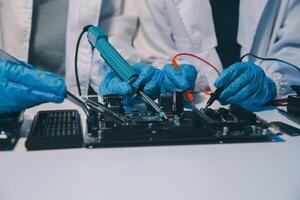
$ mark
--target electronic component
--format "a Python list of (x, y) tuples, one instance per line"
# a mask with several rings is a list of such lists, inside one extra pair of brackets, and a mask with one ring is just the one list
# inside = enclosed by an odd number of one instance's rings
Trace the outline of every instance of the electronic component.
[(124, 115), (125, 111), (123, 107), (123, 96), (118, 94), (112, 94), (110, 95), (109, 96), (109, 97), (105, 95), (103, 97), (104, 104), (112, 111), (117, 112)]
[(29, 150), (58, 149), (63, 148), (75, 148), (83, 146), (83, 139), (81, 123), (80, 115), (77, 110), (54, 110), (50, 111), (39, 111), (35, 117), (31, 128), (30, 133), (26, 141), (26, 148)]
[(165, 94), (161, 95), (159, 101), (160, 105), (164, 112), (168, 114), (169, 113), (173, 113), (178, 114), (182, 113), (184, 109), (183, 102), (184, 101), (183, 96), (184, 93), (179, 91), (178, 91), (171, 94)]
[[(87, 114), (87, 133), (83, 141), (81, 131), (79, 116), (78, 112), (74, 111), (42, 111), (38, 113), (34, 120), (30, 135), (26, 143), (27, 149), (45, 149), (60, 148), (79, 147), (83, 145), (88, 148), (101, 147), (138, 146), (161, 145), (188, 144), (237, 142), (263, 142), (272, 141), (280, 133), (269, 127), (268, 123), (256, 116), (255, 114), (235, 105), (231, 105), (229, 109), (224, 108), (214, 109), (202, 109), (184, 110), (183, 105), (183, 100), (184, 92), (174, 92), (173, 94), (161, 95), (159, 102), (161, 109), (168, 115), (168, 120), (164, 120), (150, 107), (143, 108), (139, 106), (132, 108), (130, 112), (123, 108), (123, 95), (104, 95), (104, 104), (89, 98), (79, 99), (72, 94), (68, 94), (68, 98), (73, 102), (85, 109)], [(70, 131), (64, 128), (71, 128)]]
[(15, 146), (16, 145), (19, 138), (19, 134), (20, 128), (24, 120), (24, 112), (20, 112), (16, 113), (4, 114), (0, 115), (0, 151), (12, 150)]
[(300, 125), (300, 86), (292, 85), (291, 87), (296, 93), (296, 95), (289, 95), (287, 99), (287, 105), (286, 109), (284, 108), (277, 108), (278, 111), (287, 118), (296, 123)]
[(271, 122), (270, 125), (275, 125), (278, 129), (279, 127), (279, 131), (286, 134), (290, 136), (300, 136), (300, 129), (297, 128), (282, 122)]
[[(127, 146), (167, 145), (178, 144), (212, 143), (225, 142), (245, 142), (272, 141), (273, 137), (278, 135), (269, 128), (267, 123), (256, 116), (255, 114), (235, 105), (231, 105), (229, 109), (222, 108), (215, 110), (209, 108), (190, 111), (183, 111), (183, 101), (175, 101), (182, 97), (184, 93), (176, 94), (170, 95), (164, 95), (160, 97), (160, 105), (169, 117), (167, 121), (162, 120), (159, 116), (149, 112), (136, 112), (123, 114), (128, 118), (128, 124), (119, 124), (112, 121), (100, 113), (94, 114), (94, 123), (88, 123), (88, 133), (85, 139), (85, 146), (90, 147), (104, 147)], [(109, 104), (110, 98), (108, 94), (105, 101)], [(179, 109), (173, 109), (178, 108), (180, 103), (182, 107)]]
[(288, 113), (292, 114), (298, 117), (300, 117), (300, 86), (299, 86), (294, 85), (290, 87), (296, 92), (296, 95), (292, 95), (288, 96), (288, 98), (287, 109)]
[(124, 116), (111, 110), (105, 106), (98, 102), (93, 101), (89, 99), (85, 98), (84, 100), (86, 105), (87, 105), (90, 110), (90, 112), (94, 111), (96, 113), (100, 113), (104, 116), (105, 116), (111, 120), (112, 120), (117, 123), (122, 124), (126, 124), (128, 121), (128, 119)]

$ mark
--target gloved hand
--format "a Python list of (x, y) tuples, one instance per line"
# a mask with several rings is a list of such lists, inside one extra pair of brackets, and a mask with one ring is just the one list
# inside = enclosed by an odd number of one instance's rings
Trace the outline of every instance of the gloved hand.
[(240, 105), (249, 110), (254, 111), (259, 110), (259, 107), (276, 97), (276, 87), (274, 82), (269, 78), (265, 74), (262, 68), (254, 63), (250, 62), (240, 62), (232, 65), (228, 68), (223, 71), (215, 82), (214, 84), (217, 88), (224, 87), (223, 92), (219, 95), (219, 100), (222, 105), (227, 104), (236, 104)]
[(66, 88), (64, 80), (58, 76), (54, 74), (40, 71), (30, 65), (25, 63), (19, 64), (14, 64), (10, 62), (6, 61), (0, 61), (0, 114), (13, 112), (17, 112), (36, 105), (47, 102), (52, 102), (59, 103), (63, 101), (65, 96)]
[(173, 65), (169, 64), (168, 64), (163, 67), (162, 71), (164, 75), (163, 88), (166, 92), (173, 92), (179, 90), (183, 91), (190, 90), (194, 90), (195, 86), (195, 82), (197, 77), (197, 71), (193, 65), (185, 64), (183, 64), (179, 65), (180, 70), (175, 69)]
[[(143, 88), (143, 91), (153, 99), (156, 99), (160, 93), (160, 85), (163, 79), (163, 75), (160, 70), (150, 65), (142, 63), (139, 63), (132, 66), (139, 74), (139, 75), (138, 79), (134, 82), (132, 86), (135, 88)], [(101, 83), (99, 89), (99, 94), (102, 96), (108, 94), (117, 94), (128, 95), (132, 93), (132, 89), (131, 87), (127, 82), (121, 81), (119, 77), (113, 72), (109, 72)], [(130, 105), (137, 103), (132, 99), (130, 98), (128, 102)]]

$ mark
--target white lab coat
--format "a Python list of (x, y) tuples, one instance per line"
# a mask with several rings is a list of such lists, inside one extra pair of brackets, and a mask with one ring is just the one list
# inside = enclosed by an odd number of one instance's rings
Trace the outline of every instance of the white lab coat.
[[(0, 40), (1, 45), (0, 47), (17, 58), (25, 61), (28, 59), (29, 49), (29, 44), (31, 32), (31, 28), (33, 7), (33, 0), (0, 0), (0, 22), (1, 36)], [(70, 79), (70, 72), (75, 68), (72, 67), (75, 48), (76, 40), (77, 35), (80, 33), (82, 27), (87, 24), (98, 24), (99, 12), (101, 4), (99, 0), (90, 1), (76, 0), (71, 0), (69, 3), (70, 12), (68, 18), (67, 38), (66, 57), (66, 71), (67, 83), (72, 83), (75, 81)], [(84, 51), (80, 51), (81, 55), (79, 61), (81, 67), (86, 67), (90, 65), (90, 53), (88, 48)], [(88, 70), (79, 70), (82, 77), (86, 78), (89, 74)], [(83, 46), (87, 46), (87, 44), (83, 44)]]
[[(110, 34), (110, 40), (117, 49), (132, 63), (142, 60), (161, 68), (164, 64), (169, 63), (173, 54), (182, 51), (189, 51), (202, 56), (221, 68), (221, 64), (215, 49), (217, 44), (209, 0), (127, 0), (125, 7), (119, 15), (100, 22)], [(28, 51), (31, 27), (32, 0), (0, 0), (0, 47), (19, 58), (24, 60), (28, 59)], [(269, 42), (267, 54), (259, 56), (278, 57), (300, 66), (299, 50), (300, 38), (298, 34), (300, 6), (299, 0), (282, 0), (275, 27)], [(69, 87), (75, 86), (74, 71), (74, 56), (76, 40), (83, 26), (87, 24), (98, 24), (101, 6), (105, 0), (71, 0), (69, 7), (66, 52), (66, 80)], [(242, 47), (242, 54), (248, 52), (251, 48), (262, 13), (267, 0), (241, 0), (240, 9), (238, 40)], [(92, 53), (86, 40), (83, 40), (80, 47), (79, 66), (80, 80), (85, 94), (90, 81), (95, 89), (104, 76), (106, 67), (98, 67), (104, 64), (97, 52)], [(262, 62), (261, 64), (267, 75), (273, 79), (277, 86), (277, 98), (282, 97), (290, 92), (289, 84), (299, 84), (299, 71), (277, 62)], [(182, 62), (189, 62), (195, 64), (199, 72), (196, 89), (203, 89), (208, 86), (212, 87), (217, 74), (205, 65), (183, 57)], [(121, 4), (121, 0), (117, 1), (110, 0), (116, 4)]]
[[(160, 68), (165, 64), (169, 63), (173, 55), (177, 52), (185, 51), (197, 54), (205, 58), (221, 69), (221, 64), (215, 48), (217, 44), (212, 14), (210, 4), (208, 0), (136, 0), (133, 5), (129, 5), (129, 13), (139, 17), (139, 23), (135, 37), (132, 42), (134, 48), (139, 54), (142, 61), (150, 63)], [(269, 21), (275, 21), (270, 37), (259, 46), (260, 57), (274, 57), (283, 59), (295, 65), (300, 66), (300, 37), (298, 37), (300, 22), (300, 0), (281, 0), (277, 15)], [(237, 41), (241, 46), (241, 55), (251, 52), (252, 46), (256, 39), (256, 35), (263, 34), (257, 31), (258, 25), (262, 19), (261, 18), (268, 0), (241, 0)], [(272, 62), (268, 61), (262, 62), (258, 60), (256, 62), (262, 67), (267, 75), (275, 82), (277, 90), (277, 98), (284, 98), (291, 93), (290, 85), (295, 84), (300, 85), (300, 72), (290, 66), (277, 62)], [(185, 58), (180, 61), (191, 63), (197, 67), (198, 73), (196, 84), (196, 90), (204, 90), (207, 86), (214, 88), (213, 84), (218, 75), (211, 68), (197, 60)], [(101, 80), (100, 71), (92, 82), (99, 83)], [(96, 69), (93, 74), (97, 74)], [(266, 49), (262, 52), (260, 49)]]
[[(300, 39), (299, 35), (300, 27), (300, 0), (281, 0), (279, 10), (275, 21), (273, 30), (267, 42), (259, 47), (261, 53), (259, 56), (263, 57), (278, 58), (289, 62), (299, 67), (300, 67)], [(250, 1), (246, 0), (241, 0), (240, 9), (240, 15), (238, 35), (238, 42), (242, 45), (241, 54), (242, 55), (251, 51), (252, 45), (255, 41), (255, 34), (264, 34), (257, 31), (257, 25), (260, 20), (262, 20), (261, 16), (263, 11), (262, 4), (266, 5), (268, 0), (254, 0)], [(275, 82), (277, 90), (277, 99), (286, 98), (288, 94), (294, 93), (289, 86), (294, 85), (300, 85), (300, 72), (296, 69), (280, 62), (260, 61), (256, 61), (264, 70), (268, 77), (269, 77)], [(253, 14), (257, 12), (257, 14)]]
[[(110, 36), (110, 39), (114, 46), (123, 53), (129, 49), (137, 24), (137, 16), (126, 15), (126, 6), (123, 0), (113, 1), (115, 0), (70, 0), (69, 2), (66, 38), (66, 82), (69, 90), (76, 92), (76, 85), (74, 69), (74, 59), (77, 39), (83, 27), (89, 24), (95, 25), (99, 24), (104, 27)], [(17, 58), (26, 61), (28, 58), (31, 29), (33, 5), (33, 0), (0, 0), (0, 48), (13, 55)], [(87, 40), (83, 38), (79, 50), (79, 56), (78, 60), (79, 74), (83, 94), (87, 94), (88, 86), (90, 81), (92, 64), (96, 66), (93, 68), (99, 68), (100, 65), (104, 63), (97, 52), (92, 53), (90, 45)], [(132, 48), (131, 51), (123, 55), (133, 63), (139, 61)], [(105, 18), (99, 20), (101, 14)], [(105, 8), (101, 9), (104, 4)]]
[[(217, 45), (210, 4), (208, 0), (140, 0), (136, 2), (133, 12), (139, 16), (140, 26), (133, 44), (135, 48), (141, 55), (143, 60), (147, 60), (157, 64), (170, 62), (171, 57), (175, 52), (186, 51), (195, 53), (204, 57), (217, 66), (221, 66), (220, 62), (215, 49)], [(300, 27), (300, 0), (281, 0), (277, 16), (274, 27), (268, 42), (264, 45), (258, 47), (266, 52), (258, 56), (267, 57), (276, 57), (287, 61), (295, 65), (300, 66), (300, 39), (299, 35)], [(249, 53), (254, 42), (255, 34), (265, 34), (256, 31), (268, 0), (240, 0), (240, 10), (237, 42), (241, 45), (241, 54)], [(300, 85), (300, 75), (299, 71), (282, 63), (266, 61), (264, 62), (256, 61), (264, 70), (268, 76), (272, 78), (277, 87), (277, 98), (283, 98), (291, 92), (290, 85), (295, 84)], [(199, 73), (196, 86), (196, 89), (204, 89), (206, 76), (208, 84), (213, 89), (213, 83), (217, 76), (215, 72), (206, 65), (194, 60), (193, 62), (197, 67)], [(183, 58), (182, 62), (192, 62)]]

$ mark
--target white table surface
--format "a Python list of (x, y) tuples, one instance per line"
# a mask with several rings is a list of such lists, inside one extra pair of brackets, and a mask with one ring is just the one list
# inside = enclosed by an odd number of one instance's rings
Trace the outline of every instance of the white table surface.
[[(76, 149), (27, 152), (24, 146), (25, 138), (21, 138), (13, 152), (0, 152), (0, 200), (73, 200), (92, 199), (115, 200), (152, 200), (156, 199), (167, 200), (198, 200), (202, 199), (255, 200), (300, 200), (300, 137), (291, 137), (283, 135), (285, 142), (269, 143), (222, 144), (170, 146), (92, 149)], [(25, 114), (25, 122), (22, 129), (25, 136), (28, 132), (33, 117), (38, 110), (77, 108), (67, 101), (61, 105), (51, 104), (46, 104), (27, 110)], [(283, 121), (298, 127), (276, 111), (276, 110), (260, 112), (260, 116), (269, 121)]]

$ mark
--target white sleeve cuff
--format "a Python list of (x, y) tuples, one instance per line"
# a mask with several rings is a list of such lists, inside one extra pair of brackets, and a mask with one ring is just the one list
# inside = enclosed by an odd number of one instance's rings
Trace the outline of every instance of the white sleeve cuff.
[(272, 79), (276, 86), (276, 98), (274, 99), (282, 99), (287, 98), (287, 96), (292, 94), (295, 93), (291, 88), (290, 86), (293, 85), (300, 85), (300, 72), (292, 67), (286, 64), (275, 61), (263, 61), (265, 62), (261, 62), (260, 66), (264, 69), (266, 75), (271, 79)]

